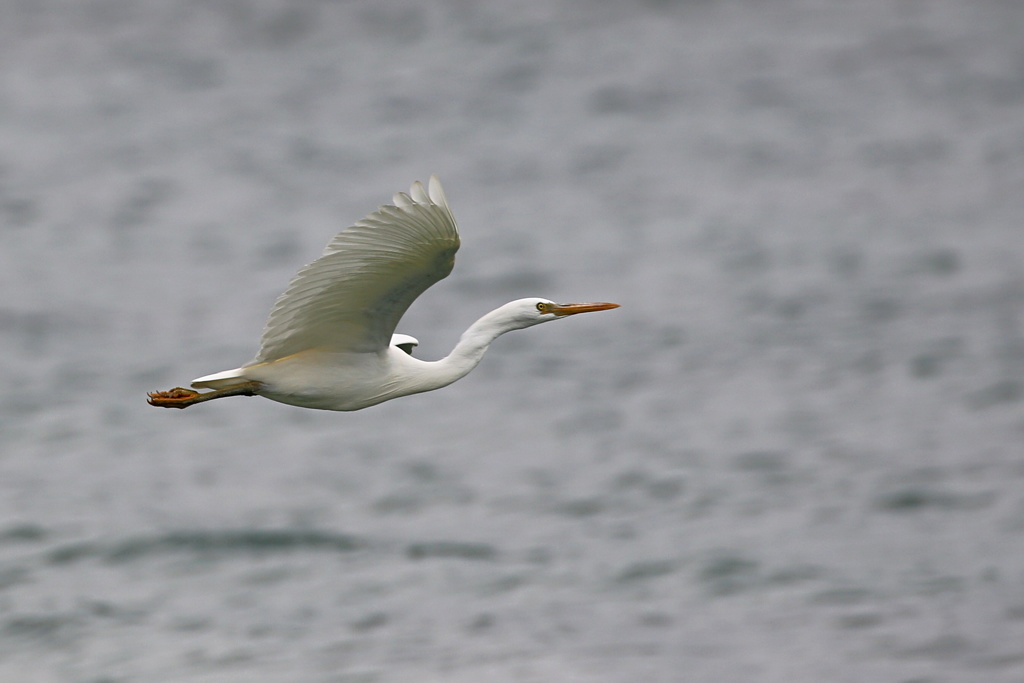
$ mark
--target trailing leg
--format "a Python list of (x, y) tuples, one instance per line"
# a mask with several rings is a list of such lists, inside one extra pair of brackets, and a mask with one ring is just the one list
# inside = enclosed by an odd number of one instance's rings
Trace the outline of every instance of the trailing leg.
[(202, 393), (189, 389), (177, 387), (167, 391), (152, 392), (148, 394), (148, 403), (153, 406), (184, 409), (192, 405), (210, 400), (232, 396), (256, 396), (261, 383), (252, 381), (216, 390)]

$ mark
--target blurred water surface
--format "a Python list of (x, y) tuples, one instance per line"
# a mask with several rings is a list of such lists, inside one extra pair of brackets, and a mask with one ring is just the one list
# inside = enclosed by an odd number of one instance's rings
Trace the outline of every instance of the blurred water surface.
[[(0, 679), (94, 683), (145, 681), (1019, 681), (1024, 679), (1024, 77), (1024, 10), (1018, 2), (743, 0), (616, 2), (142, 2), (48, 0), (0, 4), (0, 512)], [(430, 172), (442, 176), (465, 239), (455, 272), (416, 304), (399, 330), (418, 336), (422, 357), (441, 357), (474, 318), (514, 297), (618, 301), (622, 309), (502, 337), (475, 373), (450, 388), (349, 414), (303, 411), (259, 399), (232, 399), (181, 412), (150, 409), (143, 395), (250, 359), (269, 306), (297, 268), (317, 255), (334, 232)]]

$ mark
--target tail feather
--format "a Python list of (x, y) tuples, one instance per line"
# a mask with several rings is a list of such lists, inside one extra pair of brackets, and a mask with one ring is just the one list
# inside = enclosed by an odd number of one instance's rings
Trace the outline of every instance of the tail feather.
[(201, 377), (196, 379), (191, 382), (191, 387), (196, 389), (200, 388), (221, 389), (231, 387), (251, 381), (243, 376), (244, 368), (237, 368), (230, 370), (224, 371)]

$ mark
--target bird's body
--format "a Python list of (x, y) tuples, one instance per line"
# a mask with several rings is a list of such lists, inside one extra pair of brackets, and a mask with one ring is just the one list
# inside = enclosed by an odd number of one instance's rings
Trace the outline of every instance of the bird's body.
[(412, 357), (396, 347), (390, 347), (381, 353), (357, 353), (311, 350), (300, 352), (275, 361), (255, 365), (227, 372), (236, 376), (225, 380), (220, 372), (211, 379), (200, 378), (192, 382), (192, 388), (220, 389), (252, 381), (261, 383), (259, 395), (283, 403), (301, 407), (340, 411), (358, 410), (398, 396), (430, 390), (443, 385), (432, 386), (428, 378), (415, 371), (410, 374), (405, 366), (412, 363), (427, 364)]
[(410, 355), (416, 339), (394, 333), (398, 321), (415, 298), (451, 271), (459, 244), (458, 231), (439, 181), (432, 175), (428, 190), (414, 182), (409, 194), (396, 193), (393, 205), (383, 206), (353, 226), (339, 233), (316, 261), (301, 269), (274, 305), (263, 334), (260, 351), (253, 360), (238, 368), (195, 379), (190, 386), (214, 390), (204, 394), (180, 388), (150, 394), (151, 405), (182, 408), (211, 399), (235, 395), (259, 395), (279, 402), (302, 407), (338, 411), (358, 410), (397, 397), (442, 388), (464, 376), (479, 363), (489, 344), (501, 334), (577, 313), (615, 308), (615, 304), (559, 304), (540, 298), (519, 299), (493, 310), (469, 327), (449, 356), (437, 361), (423, 361)]

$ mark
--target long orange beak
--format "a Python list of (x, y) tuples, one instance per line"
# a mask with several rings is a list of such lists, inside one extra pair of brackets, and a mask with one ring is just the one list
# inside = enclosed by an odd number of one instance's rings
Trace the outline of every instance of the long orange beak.
[(601, 302), (595, 303), (580, 303), (554, 304), (548, 311), (558, 316), (565, 316), (589, 312), (606, 310), (618, 308), (620, 304)]

